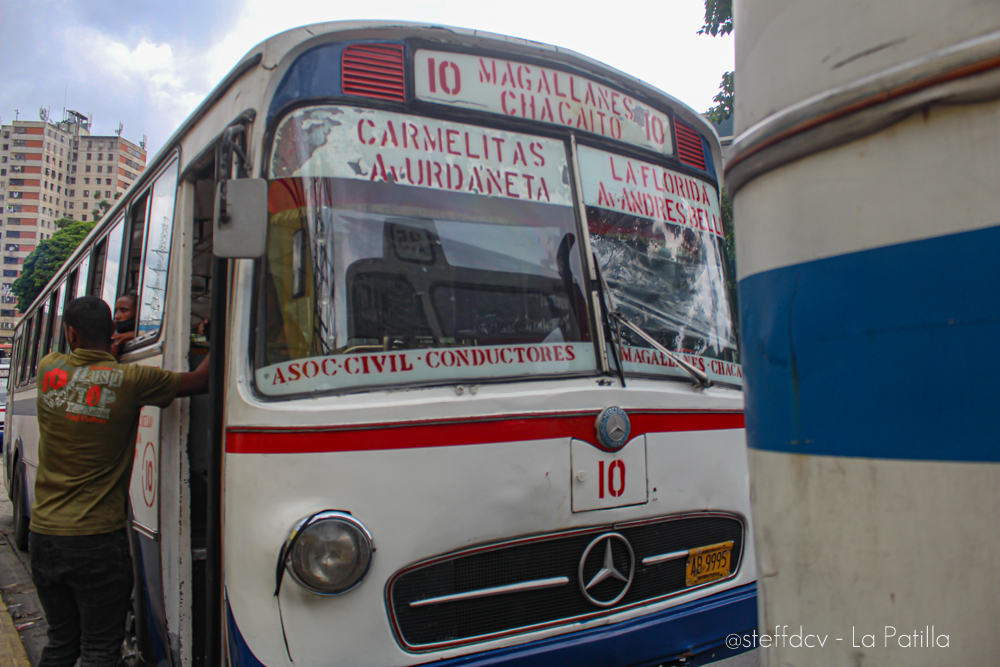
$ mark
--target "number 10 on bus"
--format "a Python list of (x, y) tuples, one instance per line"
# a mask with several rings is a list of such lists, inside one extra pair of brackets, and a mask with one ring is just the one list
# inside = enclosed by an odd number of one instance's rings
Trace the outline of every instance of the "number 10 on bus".
[(573, 512), (615, 508), (647, 502), (647, 479), (645, 441), (639, 438), (613, 453), (602, 450), (582, 441), (573, 441), (571, 458), (573, 475), (572, 504)]
[[(625, 487), (625, 473), (626, 469), (623, 461), (616, 459), (608, 462), (606, 479), (608, 492), (611, 497), (619, 497), (624, 493)], [(599, 490), (598, 497), (602, 499), (605, 498), (605, 462), (602, 460), (598, 462), (598, 478)]]

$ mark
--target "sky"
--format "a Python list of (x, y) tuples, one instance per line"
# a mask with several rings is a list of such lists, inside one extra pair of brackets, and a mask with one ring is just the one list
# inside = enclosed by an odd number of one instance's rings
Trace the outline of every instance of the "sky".
[(138, 142), (146, 135), (150, 154), (155, 153), (228, 71), (256, 44), (279, 32), (302, 25), (333, 20), (402, 20), (449, 25), (511, 35), (568, 48), (617, 68), (663, 90), (702, 113), (712, 105), (723, 72), (734, 69), (733, 38), (698, 35), (704, 12), (704, 0), (577, 0), (507, 0), (496, 3), (468, 0), (379, 0), (364, 2), (337, 0), (177, 0), (158, 2), (108, 0), (0, 0), (0, 119), (5, 125), (16, 118), (38, 120), (40, 107), (48, 109), (51, 119), (61, 120), (64, 107), (93, 117), (92, 134), (111, 135), (122, 123), (124, 138)]

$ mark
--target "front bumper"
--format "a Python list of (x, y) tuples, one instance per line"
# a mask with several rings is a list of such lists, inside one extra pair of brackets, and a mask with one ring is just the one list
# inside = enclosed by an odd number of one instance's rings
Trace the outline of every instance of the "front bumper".
[[(428, 661), (436, 667), (492, 667), (500, 665), (511, 667), (647, 667), (674, 663), (692, 667), (731, 657), (749, 649), (729, 649), (724, 645), (729, 634), (743, 634), (757, 627), (757, 603), (756, 584), (749, 584), (659, 612), (612, 624), (509, 647), (467, 655), (442, 661)], [(227, 615), (231, 664), (235, 667), (264, 667), (252, 653), (241, 635), (230, 611)]]

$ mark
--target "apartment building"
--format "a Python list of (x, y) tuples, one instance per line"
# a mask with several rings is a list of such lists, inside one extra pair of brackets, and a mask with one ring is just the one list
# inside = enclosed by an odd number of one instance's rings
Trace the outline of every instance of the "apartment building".
[(10, 290), (13, 282), (20, 274), (25, 259), (39, 242), (49, 238), (57, 231), (56, 221), (65, 217), (91, 222), (102, 200), (112, 205), (119, 194), (125, 192), (145, 169), (146, 151), (139, 145), (116, 136), (94, 136), (90, 134), (90, 123), (86, 116), (69, 110), (61, 122), (19, 120), (0, 126), (0, 268), (0, 344), (9, 343), (13, 329), (20, 317), (15, 307), (16, 299)]
[(113, 205), (117, 198), (128, 189), (145, 169), (146, 152), (141, 146), (117, 136), (82, 136), (76, 141), (72, 159), (72, 180), (66, 210), (68, 216), (81, 221), (95, 220), (94, 211), (100, 209), (99, 204), (103, 201)]

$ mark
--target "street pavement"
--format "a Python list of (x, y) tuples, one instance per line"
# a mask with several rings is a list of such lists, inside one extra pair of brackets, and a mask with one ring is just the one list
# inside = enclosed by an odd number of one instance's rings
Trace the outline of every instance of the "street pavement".
[[(12, 507), (0, 474), (0, 596), (19, 636), (31, 666), (37, 665), (46, 640), (47, 627), (31, 581), (28, 555), (17, 550), (13, 544), (13, 522)], [(713, 663), (711, 667), (760, 667), (759, 649)], [(3, 655), (11, 651), (4, 651), (2, 625), (0, 627), (0, 667), (28, 667), (23, 660), (17, 660), (15, 655)], [(5, 610), (0, 608), (1, 618)], [(0, 624), (6, 620), (0, 618)]]
[[(0, 596), (18, 634), (31, 665), (37, 665), (46, 641), (47, 627), (31, 581), (28, 555), (17, 550), (13, 544), (13, 522), (12, 505), (8, 497), (0, 474)], [(15, 661), (11, 667), (28, 667)], [(0, 609), (0, 615), (4, 615), (4, 609)]]

